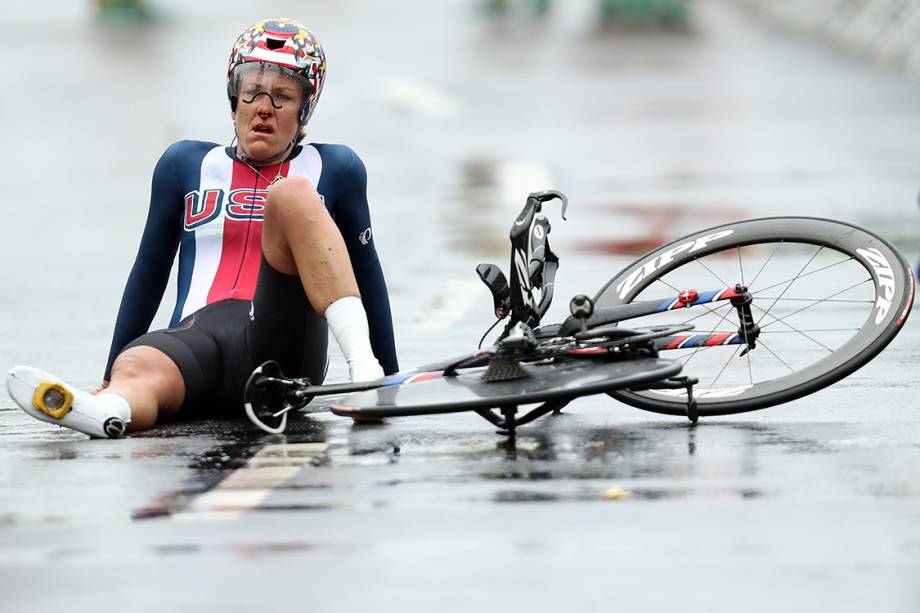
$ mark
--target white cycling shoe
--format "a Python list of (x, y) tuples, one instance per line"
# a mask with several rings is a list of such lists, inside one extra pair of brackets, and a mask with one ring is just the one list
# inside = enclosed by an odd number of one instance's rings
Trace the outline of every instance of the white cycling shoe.
[(113, 409), (88, 392), (75, 389), (68, 385), (52, 374), (28, 366), (16, 366), (8, 372), (6, 380), (7, 388), (12, 399), (21, 409), (36, 419), (72, 429), (96, 438), (118, 438), (124, 436), (128, 422)]

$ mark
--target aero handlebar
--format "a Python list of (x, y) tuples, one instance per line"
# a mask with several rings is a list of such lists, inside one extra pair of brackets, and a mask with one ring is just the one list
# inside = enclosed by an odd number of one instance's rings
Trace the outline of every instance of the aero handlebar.
[[(561, 192), (549, 190), (529, 194), (525, 206), (514, 222), (510, 234), (512, 246), (510, 274), (510, 308), (512, 319), (509, 325), (520, 322), (532, 327), (539, 325), (540, 320), (551, 305), (555, 273), (558, 268), (558, 259), (549, 247), (548, 236), (551, 228), (548, 218), (542, 214), (542, 204), (555, 199), (562, 201), (562, 216), (564, 220), (567, 207), (567, 199)], [(535, 289), (541, 290), (539, 301), (535, 301), (533, 293)]]

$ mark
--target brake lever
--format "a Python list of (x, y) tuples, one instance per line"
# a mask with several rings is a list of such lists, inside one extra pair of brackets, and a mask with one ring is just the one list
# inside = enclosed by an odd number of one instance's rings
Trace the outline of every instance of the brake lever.
[(485, 284), (488, 288), (493, 298), (494, 311), (497, 318), (502, 319), (508, 315), (510, 311), (510, 288), (504, 274), (498, 266), (494, 264), (482, 263), (476, 267), (476, 271), (479, 277)]
[(568, 204), (568, 198), (562, 193), (555, 190), (543, 190), (545, 191), (536, 192), (529, 194), (528, 199), (536, 200), (539, 203), (536, 208), (536, 212), (540, 212), (541, 208), (540, 204), (556, 199), (561, 200), (562, 215), (562, 219), (566, 221), (566, 212)]

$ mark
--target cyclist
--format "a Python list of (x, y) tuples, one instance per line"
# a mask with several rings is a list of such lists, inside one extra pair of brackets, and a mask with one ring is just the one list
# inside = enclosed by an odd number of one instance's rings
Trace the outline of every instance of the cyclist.
[[(246, 378), (256, 365), (273, 358), (285, 372), (321, 383), (327, 369), (327, 332), (330, 328), (347, 361), (351, 381), (370, 380), (398, 370), (387, 289), (373, 241), (366, 194), (366, 172), (359, 157), (345, 145), (300, 144), (323, 87), (326, 68), (325, 54), (317, 38), (298, 21), (268, 18), (244, 30), (232, 49), (227, 72), (227, 90), (235, 133), (231, 146), (185, 140), (169, 146), (154, 169), (150, 209), (139, 250), (122, 298), (103, 382), (96, 395), (76, 390), (46, 372), (26, 367), (12, 368), (6, 381), (12, 397), (29, 415), (97, 436), (120, 436), (124, 431), (148, 428), (166, 417), (239, 414)], [(147, 332), (163, 293), (178, 248), (178, 296), (169, 329)]]

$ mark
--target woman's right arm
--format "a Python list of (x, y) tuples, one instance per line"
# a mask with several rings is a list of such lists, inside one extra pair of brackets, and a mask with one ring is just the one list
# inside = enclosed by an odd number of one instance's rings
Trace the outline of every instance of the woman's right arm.
[(177, 144), (167, 149), (156, 165), (153, 176), (149, 212), (138, 252), (124, 291), (119, 309), (109, 356), (105, 369), (104, 382), (110, 379), (111, 369), (116, 357), (128, 343), (147, 332), (162, 299), (181, 236), (184, 201), (178, 182), (175, 164)]

